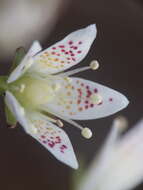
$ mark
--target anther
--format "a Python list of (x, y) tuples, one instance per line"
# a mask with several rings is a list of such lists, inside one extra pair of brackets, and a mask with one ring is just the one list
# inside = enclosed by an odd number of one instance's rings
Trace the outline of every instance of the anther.
[(59, 127), (63, 127), (64, 126), (61, 120), (58, 119), (56, 122)]
[(57, 83), (53, 85), (53, 89), (54, 91), (58, 91), (61, 87), (62, 86), (58, 83)]
[(65, 77), (65, 80), (70, 83), (72, 82), (72, 79), (69, 77)]
[(31, 133), (32, 131), (35, 135), (37, 133), (37, 129), (32, 123), (31, 128)]
[(121, 133), (123, 131), (127, 128), (128, 125), (128, 122), (126, 118), (122, 116), (117, 117), (116, 119), (114, 119), (113, 123), (114, 127), (118, 127)]
[(99, 68), (99, 64), (97, 60), (93, 60), (92, 62), (91, 60), (90, 67), (92, 70), (97, 70)]
[(33, 58), (30, 58), (27, 63), (24, 67), (25, 70), (26, 68), (26, 70), (30, 68), (33, 63)]
[(21, 107), (20, 110), (19, 110), (21, 115), (24, 116), (25, 115), (25, 111), (23, 107)]
[(102, 101), (102, 96), (99, 94), (93, 94), (92, 96), (91, 94), (90, 100), (91, 100), (93, 104), (97, 104), (97, 105), (101, 103)]
[(26, 84), (21, 84), (20, 88), (19, 92), (20, 90), (20, 93), (24, 93), (23, 92), (26, 86), (24, 85)]
[(92, 131), (88, 128), (83, 128), (81, 132), (82, 136), (86, 138), (86, 139), (90, 139), (92, 136)]

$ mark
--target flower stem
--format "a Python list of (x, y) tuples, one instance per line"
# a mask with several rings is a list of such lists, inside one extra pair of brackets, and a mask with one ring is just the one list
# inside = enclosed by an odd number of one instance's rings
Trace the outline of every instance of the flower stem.
[(8, 88), (7, 82), (6, 82), (8, 77), (6, 76), (0, 76), (0, 95), (2, 95)]

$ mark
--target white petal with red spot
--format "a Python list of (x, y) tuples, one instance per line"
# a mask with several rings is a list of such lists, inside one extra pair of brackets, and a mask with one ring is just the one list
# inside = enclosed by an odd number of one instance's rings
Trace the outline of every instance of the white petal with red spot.
[(33, 71), (40, 72), (48, 74), (55, 73), (65, 70), (78, 63), (86, 56), (96, 36), (97, 30), (96, 32), (96, 27), (95, 25), (91, 25), (87, 27), (74, 32), (70, 34), (62, 40), (39, 54), (35, 56), (34, 63), (30, 70), (31, 72)]
[(128, 105), (128, 101), (126, 97), (120, 93), (116, 91), (104, 86), (97, 83), (82, 79), (72, 77), (70, 82), (67, 81), (69, 80), (63, 79), (57, 81), (61, 84), (61, 88), (59, 92), (58, 90), (58, 94), (54, 100), (54, 104), (52, 101), (51, 103), (47, 104), (47, 108), (49, 108), (55, 112), (59, 113), (69, 118), (74, 119), (81, 120), (92, 119), (101, 118), (112, 114), (124, 108)]
[(66, 164), (70, 166), (75, 169), (79, 168), (78, 167), (78, 164), (72, 147), (71, 143), (68, 137), (64, 131), (52, 123), (50, 122), (44, 117), (42, 115), (40, 116), (37, 114), (35, 114), (32, 118), (31, 120), (33, 124), (36, 129), (37, 133), (34, 132), (33, 134), (31, 131), (30, 135), (40, 142), (43, 146), (51, 152), (57, 159)]
[(10, 83), (16, 80), (21, 76), (27, 71), (28, 68), (29, 70), (29, 65), (30, 67), (32, 63), (31, 61), (33, 60), (30, 60), (35, 54), (42, 50), (42, 48), (39, 42), (38, 41), (34, 41), (31, 47), (28, 52), (25, 56), (22, 61), (14, 70), (10, 75), (7, 81), (9, 83)]
[(46, 148), (59, 160), (75, 169), (79, 168), (78, 167), (78, 164), (75, 155), (70, 141), (68, 137), (64, 131), (58, 127), (51, 123), (44, 117), (42, 119), (42, 115), (41, 117), (37, 114), (25, 113), (22, 107), (16, 99), (11, 93), (7, 91), (6, 94), (5, 100), (8, 107), (13, 114), (17, 120), (22, 126), (27, 133), (37, 140)]

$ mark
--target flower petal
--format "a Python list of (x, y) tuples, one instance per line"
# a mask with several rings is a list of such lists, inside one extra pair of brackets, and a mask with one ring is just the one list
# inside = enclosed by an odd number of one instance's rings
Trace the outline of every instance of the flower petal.
[(14, 70), (10, 75), (7, 81), (9, 83), (10, 83), (16, 80), (24, 74), (25, 72), (31, 65), (28, 65), (31, 58), (42, 49), (40, 43), (38, 41), (34, 41), (31, 47), (26, 55), (23, 59), (22, 61)]
[(7, 105), (9, 109), (15, 117), (18, 122), (23, 126), (25, 127), (25, 130), (28, 130), (29, 123), (25, 115), (25, 113), (24, 109), (19, 103), (16, 99), (11, 92), (7, 91), (6, 92), (5, 99), (6, 105)]
[(75, 169), (79, 168), (78, 167), (78, 164), (72, 147), (71, 143), (67, 135), (63, 130), (47, 120), (46, 118), (41, 116), (37, 114), (36, 116), (36, 113), (32, 119), (32, 122), (35, 128), (36, 128), (36, 132), (31, 132), (30, 135), (38, 141), (55, 156), (57, 159)]
[(41, 72), (46, 74), (50, 74), (59, 72), (69, 68), (74, 65), (80, 62), (87, 54), (95, 38), (97, 33), (95, 24), (91, 25), (87, 27), (71, 33), (69, 35), (59, 42), (35, 56), (34, 63), (31, 68), (31, 71)]
[(120, 93), (116, 91), (104, 86), (94, 82), (74, 77), (69, 79), (71, 79), (71, 81), (67, 81), (67, 79), (58, 79), (57, 83), (61, 84), (61, 88), (57, 93), (57, 95), (53, 102), (47, 104), (47, 107), (54, 112), (60, 113), (60, 114), (72, 119), (79, 120), (93, 119), (105, 117), (119, 111), (124, 108), (128, 105), (128, 101), (126, 97)]
[(21, 106), (16, 99), (11, 93), (7, 91), (6, 94), (5, 100), (7, 105), (10, 110), (14, 115), (19, 123), (20, 123), (27, 133), (37, 140), (39, 142), (47, 149), (59, 160), (75, 169), (79, 168), (78, 167), (78, 164), (75, 155), (70, 141), (68, 137), (64, 131), (50, 122), (43, 116), (39, 114), (32, 114), (28, 113), (26, 116), (26, 114)]

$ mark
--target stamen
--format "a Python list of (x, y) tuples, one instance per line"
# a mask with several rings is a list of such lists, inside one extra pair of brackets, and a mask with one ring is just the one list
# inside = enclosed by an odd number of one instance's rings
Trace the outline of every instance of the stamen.
[(67, 77), (73, 75), (77, 73), (84, 72), (82, 71), (89, 70), (90, 69), (95, 70), (99, 68), (99, 64), (98, 61), (94, 60), (89, 64), (91, 65), (87, 66), (73, 70), (66, 72), (58, 74), (58, 76)]
[(120, 116), (118, 117), (115, 119), (114, 119), (113, 123), (113, 127), (118, 129), (118, 130), (120, 133), (124, 131), (124, 129), (125, 131), (128, 125), (128, 122), (126, 118), (122, 116)]
[(64, 126), (61, 120), (58, 119), (56, 123), (57, 123), (58, 126), (62, 128)]
[(93, 60), (92, 62), (91, 60), (90, 66), (92, 70), (97, 70), (99, 68), (99, 64), (97, 60)]
[(23, 68), (25, 70), (29, 69), (33, 63), (33, 61), (34, 63), (33, 58), (29, 58), (28, 62), (27, 63)]
[(48, 108), (44, 107), (41, 108), (46, 110), (44, 111), (46, 111), (51, 114), (67, 122), (81, 130), (85, 129), (80, 125), (74, 121), (72, 120), (71, 120), (65, 116), (63, 116), (56, 112), (52, 110), (50, 110), (49, 106)]
[(37, 129), (32, 123), (30, 126), (31, 133), (32, 131), (35, 135), (36, 134), (38, 130)]
[(101, 103), (102, 101), (102, 96), (99, 94), (95, 94), (91, 95), (90, 99), (93, 104), (97, 104), (97, 105)]
[(71, 83), (72, 82), (72, 78), (68, 77), (63, 78), (68, 82)]
[(25, 111), (23, 107), (21, 107), (19, 111), (22, 116), (24, 116), (25, 115)]
[(20, 93), (24, 93), (23, 92), (26, 86), (25, 84), (21, 84), (20, 89), (20, 91), (19, 89)]
[(54, 91), (58, 91), (61, 87), (62, 86), (58, 83), (57, 83), (53, 85), (53, 89)]
[(83, 137), (87, 138), (85, 139), (90, 139), (92, 136), (92, 131), (88, 128), (83, 128), (81, 133)]

